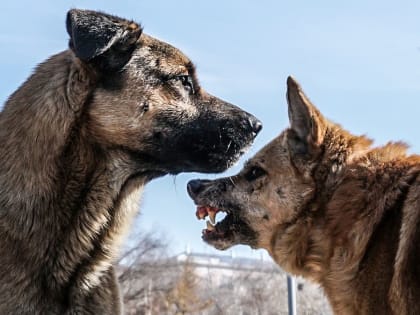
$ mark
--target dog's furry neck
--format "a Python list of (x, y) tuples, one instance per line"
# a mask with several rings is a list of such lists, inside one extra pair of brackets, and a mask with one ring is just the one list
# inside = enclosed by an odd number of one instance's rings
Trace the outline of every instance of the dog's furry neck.
[[(273, 247), (285, 249), (281, 251), (272, 250), (273, 257), (285, 270), (315, 281), (323, 287), (337, 314), (357, 314), (357, 306), (354, 300), (346, 300), (347, 295), (354, 299), (355, 294), (363, 296), (365, 292), (348, 293), (349, 288), (356, 288), (355, 282), (364, 282), (362, 278), (354, 278), (355, 273), (362, 276), (365, 262), (386, 256), (395, 257), (398, 248), (393, 248), (391, 253), (387, 247), (382, 248), (388, 237), (398, 237), (400, 233), (403, 203), (409, 192), (409, 187), (417, 178), (420, 172), (420, 160), (418, 156), (406, 156), (407, 145), (400, 143), (390, 143), (382, 147), (371, 148), (371, 141), (363, 137), (351, 137), (345, 132), (333, 127), (334, 139), (327, 139), (331, 144), (324, 150), (331, 150), (324, 156), (336, 156), (337, 160), (318, 161), (318, 169), (314, 171), (314, 177), (318, 187), (308, 205), (294, 223), (278, 230), (280, 234), (273, 236)], [(388, 288), (392, 278), (383, 278), (380, 283), (365, 283), (364, 288), (374, 285)], [(388, 196), (385, 200), (377, 196)], [(340, 152), (347, 152), (344, 157)], [(394, 268), (391, 264), (388, 268)]]
[[(22, 274), (37, 274), (41, 282), (48, 284), (50, 293), (56, 291), (60, 295), (60, 289), (69, 290), (73, 287), (88, 289), (98, 284), (100, 275), (111, 265), (121, 238), (137, 211), (140, 194), (145, 182), (163, 173), (142, 171), (141, 158), (134, 164), (127, 153), (116, 150), (107, 150), (107, 154), (90, 142), (83, 124), (83, 107), (90, 96), (92, 87), (95, 83), (85, 71), (91, 71), (79, 65), (71, 52), (66, 51), (53, 57), (39, 66), (37, 70), (8, 101), (0, 118), (0, 141), (2, 145), (0, 156), (3, 163), (0, 167), (0, 203), (2, 214), (0, 224), (0, 237), (8, 242), (8, 246), (15, 249), (15, 257), (20, 261)], [(25, 256), (25, 247), (29, 239), (31, 244), (30, 256)], [(7, 156), (21, 156), (17, 161)], [(64, 102), (70, 106), (58, 109)], [(68, 101), (62, 102), (61, 97), (66, 97)], [(61, 235), (58, 239), (52, 236)]]

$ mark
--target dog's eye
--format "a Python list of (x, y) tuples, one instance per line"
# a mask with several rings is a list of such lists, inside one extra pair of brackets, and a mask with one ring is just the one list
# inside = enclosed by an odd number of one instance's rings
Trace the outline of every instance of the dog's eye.
[(189, 75), (179, 75), (175, 77), (177, 78), (176, 79), (180, 81), (184, 87), (190, 91), (193, 95), (195, 93), (193, 81), (192, 77)]
[(253, 181), (265, 175), (266, 175), (266, 171), (260, 167), (256, 166), (254, 167), (252, 167), (245, 175), (245, 179), (248, 181)]

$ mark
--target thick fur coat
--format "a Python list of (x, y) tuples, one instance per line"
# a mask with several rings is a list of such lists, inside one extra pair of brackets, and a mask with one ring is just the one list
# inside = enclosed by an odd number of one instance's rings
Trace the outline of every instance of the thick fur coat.
[(331, 304), (335, 314), (344, 315), (365, 314), (397, 315), (420, 314), (420, 190), (420, 156), (408, 155), (406, 145), (399, 142), (373, 148), (372, 141), (363, 136), (355, 136), (324, 117), (305, 95), (296, 81), (289, 77), (287, 94), (290, 126), (246, 163), (245, 167), (238, 175), (211, 181), (194, 180), (189, 183), (188, 190), (198, 207), (197, 217), (215, 216), (218, 211), (228, 212), (226, 218), (214, 226), (210, 224), (203, 234), (203, 240), (220, 249), (225, 249), (235, 244), (246, 244), (256, 248), (265, 248), (277, 263), (288, 272), (315, 281), (323, 288)]

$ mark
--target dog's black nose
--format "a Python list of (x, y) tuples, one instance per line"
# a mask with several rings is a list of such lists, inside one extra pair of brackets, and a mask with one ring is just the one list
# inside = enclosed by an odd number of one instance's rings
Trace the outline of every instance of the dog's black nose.
[(255, 135), (256, 136), (261, 130), (263, 126), (261, 122), (256, 118), (252, 116), (253, 117), (248, 118), (248, 121), (251, 127), (252, 131)]
[(187, 186), (187, 190), (190, 196), (190, 197), (194, 198), (203, 188), (203, 180), (195, 179), (197, 180), (192, 180), (188, 182)]

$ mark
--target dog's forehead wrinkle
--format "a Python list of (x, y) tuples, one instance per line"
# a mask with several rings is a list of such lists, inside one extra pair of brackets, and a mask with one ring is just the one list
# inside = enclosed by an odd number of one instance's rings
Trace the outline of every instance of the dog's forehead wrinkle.
[(140, 73), (154, 73), (162, 77), (169, 77), (177, 75), (185, 75), (190, 74), (189, 65), (191, 63), (189, 60), (185, 60), (176, 56), (169, 58), (163, 55), (162, 56), (158, 55), (149, 47), (142, 47), (137, 50), (126, 67), (129, 67)]

